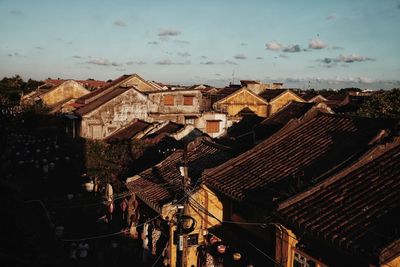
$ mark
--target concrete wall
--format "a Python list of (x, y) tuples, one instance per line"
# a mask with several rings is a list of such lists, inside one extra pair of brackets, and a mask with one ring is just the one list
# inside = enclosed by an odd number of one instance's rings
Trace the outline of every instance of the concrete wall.
[[(131, 122), (135, 118), (147, 121), (148, 119), (148, 111), (150, 106), (152, 105), (145, 96), (133, 89), (130, 89), (106, 103), (97, 109), (83, 116), (82, 118), (80, 130), (80, 135), (85, 138), (102, 139)], [(94, 126), (98, 131), (98, 126), (102, 127), (100, 136), (93, 136)]]

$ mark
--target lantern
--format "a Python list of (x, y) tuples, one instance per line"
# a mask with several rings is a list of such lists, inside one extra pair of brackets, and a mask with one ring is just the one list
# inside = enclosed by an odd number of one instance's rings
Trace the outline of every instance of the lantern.
[(239, 261), (241, 258), (241, 254), (237, 252), (235, 253), (233, 253), (233, 258), (235, 261)]
[(224, 245), (219, 245), (217, 246), (217, 250), (220, 254), (224, 254), (226, 250), (226, 246)]
[(218, 238), (214, 236), (213, 235), (210, 239), (210, 243), (212, 244), (216, 244), (214, 243), (218, 242)]

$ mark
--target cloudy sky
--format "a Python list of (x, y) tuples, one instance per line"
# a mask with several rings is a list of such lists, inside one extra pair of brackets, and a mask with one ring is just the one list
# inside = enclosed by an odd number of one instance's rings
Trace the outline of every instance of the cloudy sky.
[(400, 87), (400, 0), (319, 0), (287, 0), (279, 1), (257, 0), (112, 0), (67, 0), (0, 0), (0, 77), (18, 74), (25, 78), (43, 79), (53, 77), (83, 79), (90, 78), (106, 80), (115, 78), (126, 73), (138, 73), (146, 79), (167, 83), (182, 84), (205, 83), (216, 86), (223, 86), (233, 80), (250, 79), (265, 81), (282, 81), (292, 87), (307, 88), (309, 83), (312, 88), (356, 86), (364, 88), (387, 88)]

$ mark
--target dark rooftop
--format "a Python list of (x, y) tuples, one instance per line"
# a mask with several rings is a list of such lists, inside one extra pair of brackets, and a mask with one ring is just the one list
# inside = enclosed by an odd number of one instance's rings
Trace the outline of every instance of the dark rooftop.
[[(135, 176), (131, 181), (127, 180), (127, 187), (133, 192), (148, 205), (158, 212), (160, 212), (163, 205), (171, 201), (182, 193), (182, 178), (179, 167), (183, 165), (183, 150), (177, 150), (163, 161), (153, 167), (141, 172), (135, 181)], [(194, 186), (205, 168), (216, 166), (224, 162), (230, 158), (230, 154), (228, 148), (213, 143), (209, 138), (199, 138), (188, 145), (187, 156), (189, 175)]]
[(213, 169), (207, 170), (203, 178), (209, 186), (232, 199), (249, 203), (268, 203), (275, 198), (286, 198), (322, 179), (329, 173), (334, 173), (360, 156), (369, 148), (369, 142), (378, 135), (382, 129), (394, 126), (394, 121), (368, 119), (315, 112), (303, 117), (300, 121), (293, 121), (269, 138), (245, 153)]
[(147, 128), (152, 124), (147, 122), (136, 119), (134, 119), (129, 125), (117, 131), (106, 138), (106, 141), (111, 142), (119, 141), (124, 140), (128, 140), (130, 139), (140, 132), (144, 131)]
[(363, 254), (364, 256), (375, 257), (379, 255), (378, 259), (379, 265), (391, 260), (400, 254), (399, 212), (400, 208), (400, 139), (398, 138), (393, 142), (386, 145), (380, 145), (371, 150), (365, 157), (342, 172), (325, 180), (314, 187), (280, 204), (278, 210), (278, 215), (291, 225), (295, 225), (297, 230), (308, 233), (323, 241), (327, 241), (351, 253)]

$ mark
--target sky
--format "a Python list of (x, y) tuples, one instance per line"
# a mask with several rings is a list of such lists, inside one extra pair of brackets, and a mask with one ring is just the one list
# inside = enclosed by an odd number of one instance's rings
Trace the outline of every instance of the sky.
[(92, 78), (102, 80), (114, 79), (123, 74), (137, 73), (145, 79), (171, 84), (206, 84), (222, 87), (232, 82), (237, 83), (242, 79), (251, 79), (266, 82), (284, 82), (287, 87), (310, 88), (332, 88), (355, 87), (375, 89), (400, 87), (400, 0), (275, 0), (108, 0), (0, 0), (0, 77), (18, 74), (25, 79), (67, 78), (78, 79)]

